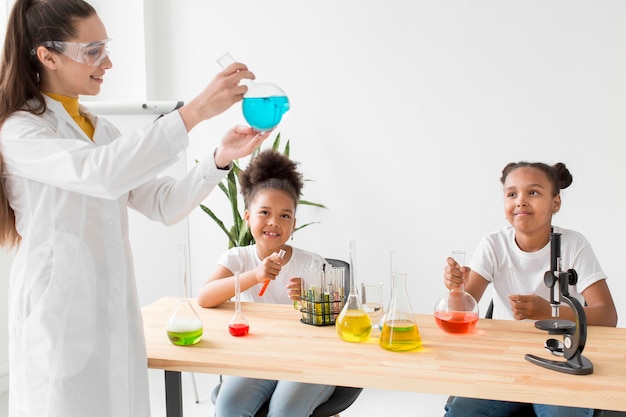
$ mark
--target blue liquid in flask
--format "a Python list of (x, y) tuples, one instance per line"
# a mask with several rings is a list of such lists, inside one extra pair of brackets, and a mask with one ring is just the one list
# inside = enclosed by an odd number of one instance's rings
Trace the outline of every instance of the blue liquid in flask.
[(256, 97), (244, 98), (242, 104), (243, 114), (247, 122), (255, 129), (261, 131), (269, 130), (277, 126), (280, 122), (283, 116), (289, 109), (289, 99), (285, 96), (271, 96), (269, 97)]
[(280, 88), (273, 84), (269, 83), (251, 83), (248, 90), (244, 96), (242, 104), (242, 108), (244, 117), (250, 126), (259, 131), (264, 131), (272, 129), (278, 125), (282, 119), (283, 115), (290, 109), (290, 104), (286, 94)]

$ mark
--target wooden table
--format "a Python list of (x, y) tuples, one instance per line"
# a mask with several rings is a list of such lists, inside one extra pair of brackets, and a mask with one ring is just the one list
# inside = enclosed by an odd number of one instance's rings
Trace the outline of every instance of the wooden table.
[(524, 355), (528, 353), (557, 360), (542, 347), (549, 336), (546, 332), (535, 329), (533, 323), (481, 319), (474, 333), (466, 335), (452, 335), (444, 333), (435, 324), (432, 315), (415, 315), (424, 346), (420, 351), (397, 353), (380, 348), (376, 338), (364, 343), (346, 343), (338, 337), (334, 326), (318, 327), (300, 323), (300, 313), (290, 305), (274, 305), (258, 303), (243, 303), (242, 310), (250, 325), (250, 334), (244, 337), (232, 337), (228, 331), (228, 324), (234, 312), (234, 303), (226, 303), (217, 308), (205, 309), (192, 302), (204, 325), (203, 339), (196, 345), (183, 347), (173, 345), (167, 338), (165, 326), (177, 302), (177, 298), (163, 298), (143, 308), (143, 315), (149, 367), (166, 370), (166, 396), (168, 416), (182, 415), (180, 371), (195, 372), (394, 390), (410, 391), (480, 398), (626, 411), (626, 328), (589, 327), (584, 355), (593, 362), (594, 370), (591, 375), (571, 375), (543, 368), (525, 360)]

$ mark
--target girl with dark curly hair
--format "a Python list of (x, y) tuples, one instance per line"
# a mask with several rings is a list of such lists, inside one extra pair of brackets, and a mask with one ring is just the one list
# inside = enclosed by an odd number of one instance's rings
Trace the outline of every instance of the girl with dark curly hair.
[[(239, 178), (246, 208), (244, 218), (255, 240), (255, 244), (245, 247), (234, 247), (222, 255), (214, 272), (201, 287), (198, 296), (198, 303), (204, 307), (216, 307), (235, 295), (234, 274), (240, 272), (241, 299), (248, 302), (289, 303), (300, 298), (301, 279), (304, 269), (316, 262), (322, 265), (326, 261), (319, 255), (286, 244), (296, 228), (296, 210), (303, 185), (302, 175), (297, 171), (297, 164), (278, 152), (267, 149), (254, 157), (245, 171), (241, 172)], [(272, 416), (297, 417), (308, 417), (318, 405), (326, 401), (334, 391), (335, 386), (224, 376), (216, 404), (216, 416), (253, 415), (268, 400)], [(260, 292), (267, 279), (270, 283), (265, 292)], [(283, 259), (278, 255), (281, 250), (286, 251)]]
[[(617, 314), (610, 291), (606, 283), (606, 277), (588, 241), (580, 233), (552, 225), (553, 216), (562, 208), (560, 191), (572, 184), (572, 176), (563, 162), (550, 166), (544, 163), (521, 162), (507, 164), (502, 172), (501, 180), (504, 190), (504, 210), (509, 226), (486, 235), (480, 243), (473, 256), (469, 266), (458, 265), (452, 258), (448, 258), (444, 271), (444, 283), (449, 290), (465, 282), (465, 290), (479, 301), (489, 284), (493, 284), (493, 319), (530, 320), (550, 319), (552, 314), (549, 290), (544, 283), (544, 274), (551, 264), (550, 235), (552, 231), (562, 234), (561, 257), (564, 269), (574, 268), (578, 274), (578, 282), (570, 291), (570, 295), (576, 297), (584, 307), (588, 324), (615, 327), (617, 323)], [(530, 404), (456, 397), (446, 405), (446, 417), (507, 416), (527, 408), (529, 414), (545, 417), (591, 417), (595, 410), (538, 404)], [(567, 320), (575, 320), (574, 313), (568, 306), (561, 304), (560, 317)]]

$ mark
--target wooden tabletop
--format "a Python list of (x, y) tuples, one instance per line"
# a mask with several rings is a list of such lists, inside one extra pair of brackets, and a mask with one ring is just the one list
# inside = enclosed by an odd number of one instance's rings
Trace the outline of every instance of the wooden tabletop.
[(205, 325), (202, 340), (196, 345), (183, 347), (172, 345), (165, 333), (166, 324), (178, 300), (174, 298), (163, 298), (143, 308), (143, 314), (149, 367), (171, 371), (187, 371), (371, 388), (410, 391), (471, 397), (626, 411), (626, 328), (588, 327), (587, 343), (583, 353), (593, 363), (594, 371), (589, 375), (571, 375), (547, 369), (530, 363), (523, 357), (528, 353), (559, 361), (542, 347), (548, 337), (557, 338), (535, 328), (532, 322), (524, 322), (481, 319), (472, 335), (453, 335), (445, 333), (436, 326), (432, 315), (415, 315), (424, 347), (419, 351), (399, 353), (380, 348), (377, 339), (371, 338), (367, 343), (351, 343), (340, 340), (333, 326), (319, 327), (300, 323), (300, 313), (291, 306), (256, 303), (242, 303), (242, 311), (250, 325), (250, 335), (235, 338), (228, 333), (228, 324), (234, 312), (234, 304), (229, 302), (217, 308), (204, 309), (191, 302)]

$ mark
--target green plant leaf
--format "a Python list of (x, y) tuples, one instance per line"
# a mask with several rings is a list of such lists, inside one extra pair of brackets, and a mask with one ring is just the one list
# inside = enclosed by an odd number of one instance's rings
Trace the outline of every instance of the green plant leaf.
[(317, 207), (322, 208), (327, 208), (323, 204), (311, 202), (306, 200), (300, 200), (299, 203), (299, 205), (305, 205)]
[(277, 151), (278, 151), (280, 144), (280, 138), (281, 134), (279, 133), (278, 133), (271, 147), (272, 150)]
[(250, 230), (244, 222), (240, 230), (240, 234), (238, 238), (238, 246), (247, 246), (252, 244), (256, 242)]
[(236, 242), (233, 238), (233, 236), (226, 228), (223, 222), (215, 215), (213, 211), (204, 205), (200, 204), (201, 209), (211, 217), (227, 236), (230, 242), (236, 244)]
[(313, 224), (318, 224), (321, 222), (310, 222), (303, 225), (299, 226), (294, 229), (294, 232), (300, 230)]

